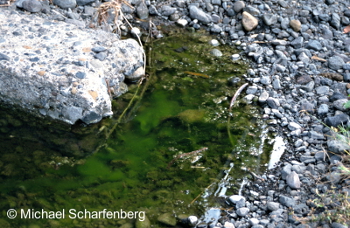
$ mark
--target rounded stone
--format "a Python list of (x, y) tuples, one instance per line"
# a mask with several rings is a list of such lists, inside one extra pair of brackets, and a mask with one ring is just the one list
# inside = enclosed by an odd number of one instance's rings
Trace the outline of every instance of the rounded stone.
[(298, 20), (291, 20), (290, 23), (291, 28), (296, 32), (299, 32), (301, 29), (301, 22)]
[(221, 57), (223, 55), (221, 51), (217, 49), (212, 49), (210, 52), (210, 54), (216, 57)]
[(241, 216), (242, 217), (247, 216), (249, 212), (249, 208), (245, 207), (243, 207), (236, 210), (237, 215)]
[(253, 16), (247, 12), (244, 11), (242, 14), (242, 24), (245, 30), (249, 32), (250, 31), (251, 31), (257, 27), (258, 23), (258, 19)]
[(41, 2), (40, 2), (36, 0), (26, 0), (24, 1), (23, 1), (22, 5), (23, 9), (24, 9), (30, 12), (35, 13), (40, 12), (42, 8), (42, 6)]

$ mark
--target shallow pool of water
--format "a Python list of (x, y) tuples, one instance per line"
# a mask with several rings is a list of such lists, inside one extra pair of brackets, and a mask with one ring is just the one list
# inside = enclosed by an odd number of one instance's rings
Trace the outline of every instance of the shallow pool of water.
[[(150, 61), (149, 76), (142, 84), (136, 83), (130, 86), (130, 91), (114, 102), (116, 113), (115, 117), (91, 126), (61, 126), (57, 129), (52, 123), (42, 126), (28, 123), (31, 119), (21, 118), (21, 114), (9, 115), (0, 122), (2, 152), (0, 162), (0, 208), (2, 215), (0, 222), (0, 227), (31, 227), (47, 225), (54, 227), (109, 227), (113, 226), (136, 227), (150, 223), (156, 227), (163, 227), (165, 220), (180, 218), (184, 215), (196, 215), (200, 218), (209, 207), (224, 207), (224, 196), (238, 193), (241, 182), (250, 171), (257, 172), (263, 171), (268, 160), (268, 154), (264, 141), (264, 126), (255, 107), (238, 100), (231, 113), (228, 109), (231, 98), (242, 83), (228, 83), (233, 78), (240, 78), (245, 72), (248, 63), (241, 60), (234, 62), (229, 57), (236, 52), (232, 46), (215, 47), (223, 52), (223, 57), (214, 57), (209, 54), (213, 47), (208, 44), (210, 37), (199, 33), (187, 34), (182, 33), (153, 42), (149, 53)], [(18, 214), (29, 209), (36, 211), (64, 211), (65, 216), (58, 219), (8, 219), (6, 212), (13, 207)], [(128, 211), (133, 212), (134, 219), (103, 218), (87, 217), (86, 211)], [(136, 97), (119, 124), (118, 117), (134, 95)], [(83, 217), (74, 217), (71, 209), (82, 212)], [(96, 150), (93, 155), (86, 157), (86, 153)]]

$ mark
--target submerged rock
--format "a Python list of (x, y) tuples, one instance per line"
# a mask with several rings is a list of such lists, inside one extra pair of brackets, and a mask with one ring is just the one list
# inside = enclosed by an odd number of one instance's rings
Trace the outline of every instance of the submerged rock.
[(172, 214), (168, 213), (163, 213), (165, 214), (160, 215), (157, 220), (162, 223), (168, 226), (175, 226), (176, 224), (176, 219)]
[(198, 122), (202, 122), (204, 118), (205, 114), (205, 112), (204, 110), (188, 109), (178, 114), (178, 117), (182, 120), (188, 123)]

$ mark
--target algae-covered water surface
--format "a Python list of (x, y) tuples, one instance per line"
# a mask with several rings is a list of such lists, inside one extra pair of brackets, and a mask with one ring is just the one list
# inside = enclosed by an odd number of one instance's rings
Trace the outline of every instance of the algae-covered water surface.
[[(229, 57), (236, 52), (234, 48), (227, 46), (214, 47), (208, 44), (210, 37), (197, 33), (192, 34), (176, 34), (153, 42), (149, 47), (149, 76), (141, 83), (137, 82), (129, 86), (130, 91), (115, 101), (116, 116), (93, 126), (85, 126), (63, 127), (64, 134), (53, 130), (54, 126), (36, 127), (40, 133), (33, 134), (33, 127), (10, 116), (0, 122), (2, 137), (2, 150), (0, 164), (0, 191), (1, 227), (96, 227), (153, 227), (174, 226), (180, 218), (191, 215), (202, 216), (208, 208), (225, 206), (220, 199), (227, 195), (238, 193), (240, 184), (249, 171), (259, 172), (259, 168), (267, 162), (267, 154), (264, 150), (264, 135), (263, 126), (254, 107), (239, 100), (230, 113), (228, 109), (230, 100), (242, 82), (238, 80), (245, 72), (247, 65), (243, 60), (233, 61)], [(116, 121), (133, 96), (134, 98), (121, 123)], [(215, 48), (222, 52), (223, 56), (215, 57), (209, 53)], [(86, 151), (92, 151), (103, 145), (91, 156), (84, 156)], [(16, 219), (8, 219), (9, 213), (17, 213)], [(113, 131), (104, 142), (105, 135), (114, 126)], [(44, 216), (44, 219), (35, 219), (35, 215)]]

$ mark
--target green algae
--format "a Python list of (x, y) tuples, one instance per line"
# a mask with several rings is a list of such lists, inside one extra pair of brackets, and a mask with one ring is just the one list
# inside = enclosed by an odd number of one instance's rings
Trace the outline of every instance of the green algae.
[[(166, 217), (174, 222), (169, 213), (178, 215), (183, 213), (201, 216), (206, 208), (208, 200), (199, 196), (207, 189), (214, 191), (223, 176), (223, 172), (228, 169), (230, 163), (234, 163), (234, 170), (231, 174), (231, 180), (227, 194), (237, 194), (240, 180), (247, 175), (246, 168), (255, 171), (259, 165), (267, 162), (266, 152), (262, 151), (257, 155), (252, 154), (262, 142), (256, 139), (260, 137), (262, 124), (254, 107), (239, 101), (230, 114), (228, 110), (229, 101), (238, 87), (230, 86), (227, 82), (230, 77), (238, 77), (245, 73), (248, 64), (242, 60), (233, 62), (229, 56), (237, 52), (233, 47), (222, 45), (216, 48), (223, 52), (223, 56), (219, 58), (209, 55), (212, 48), (208, 43), (211, 38), (200, 33), (188, 34), (181, 33), (156, 41), (152, 44), (151, 63), (149, 69), (151, 82), (142, 98), (138, 96), (139, 103), (117, 127), (102, 149), (88, 157), (80, 158), (85, 151), (91, 151), (100, 143), (106, 129), (112, 128), (119, 115), (88, 127), (75, 126), (62, 137), (54, 137), (50, 133), (54, 146), (48, 147), (29, 141), (14, 150), (8, 145), (1, 155), (0, 176), (3, 183), (0, 187), (1, 204), (0, 209), (4, 215), (9, 208), (32, 208), (56, 211), (64, 209), (89, 210), (115, 210), (146, 211), (146, 222), (135, 220), (78, 219), (42, 220), (6, 220), (13, 227), (35, 225), (63, 227), (109, 227), (113, 226), (136, 227), (163, 227), (156, 219)], [(114, 102), (117, 115), (126, 107), (138, 85), (134, 85), (127, 94)], [(204, 147), (209, 148), (189, 158), (182, 157), (169, 164), (176, 156), (198, 150)], [(227, 126), (233, 136), (236, 145), (233, 149), (227, 134)], [(12, 119), (8, 125), (24, 126), (25, 120), (20, 124)], [(78, 133), (78, 141), (73, 141), (70, 136)], [(233, 115), (229, 127), (226, 117)], [(67, 152), (62, 154), (62, 150), (55, 150), (54, 147), (61, 147)], [(208, 78), (185, 72), (208, 75)], [(216, 201), (212, 192), (210, 198)], [(65, 155), (75, 153), (75, 157)]]

